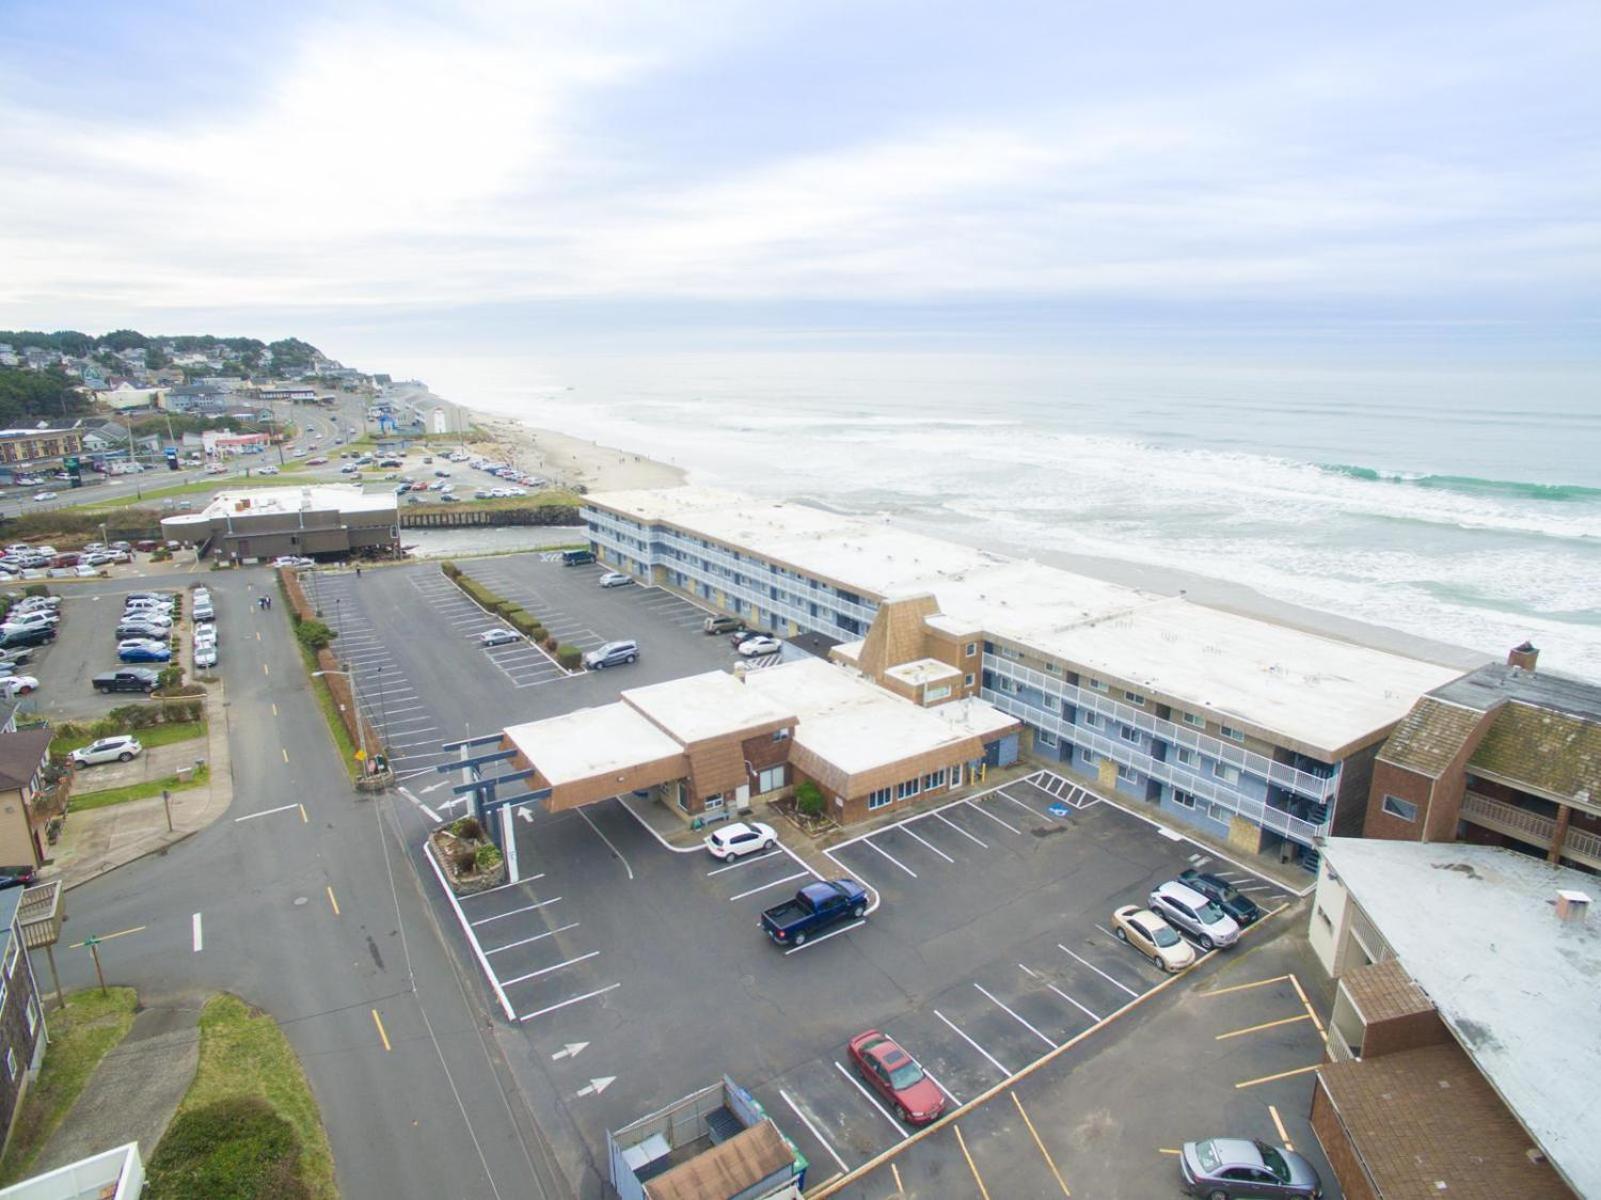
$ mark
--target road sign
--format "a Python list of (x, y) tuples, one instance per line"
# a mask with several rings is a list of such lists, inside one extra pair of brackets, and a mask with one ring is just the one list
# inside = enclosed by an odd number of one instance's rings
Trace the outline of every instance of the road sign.
[(357, 749), (354, 754), (355, 759), (358, 761), (365, 761), (367, 756), (365, 750)]

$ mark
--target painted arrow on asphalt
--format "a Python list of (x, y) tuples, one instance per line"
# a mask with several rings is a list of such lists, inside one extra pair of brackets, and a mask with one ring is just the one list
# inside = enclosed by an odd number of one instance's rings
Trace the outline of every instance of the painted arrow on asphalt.
[(516, 810), (519, 817), (529, 823), (534, 823), (534, 818), (529, 808), (520, 808)]
[(598, 1095), (614, 1082), (616, 1077), (603, 1077), (596, 1079), (592, 1079), (588, 1085), (577, 1092), (577, 1096)]
[(565, 1058), (574, 1058), (591, 1043), (585, 1042), (566, 1044), (563, 1049), (552, 1054), (552, 1059), (557, 1060)]
[(467, 802), (467, 796), (460, 796), (438, 802), (437, 806), (439, 809), (447, 811), (458, 805), (465, 805)]
[(438, 782), (426, 788), (420, 789), (420, 794), (425, 795), (445, 786), (450, 782), (447, 778)]

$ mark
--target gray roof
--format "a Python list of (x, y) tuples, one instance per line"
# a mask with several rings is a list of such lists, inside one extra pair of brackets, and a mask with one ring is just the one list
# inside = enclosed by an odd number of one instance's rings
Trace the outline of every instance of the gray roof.
[(1601, 1075), (1601, 1023), (1595, 1020), (1601, 965), (1601, 913), (1580, 925), (1561, 924), (1553, 913), (1558, 889), (1582, 890), (1601, 904), (1601, 879), (1502, 848), (1461, 844), (1334, 838), (1324, 842), (1324, 859), (1429, 998), (1466, 1052), (1555, 1167), (1581, 1196), (1601, 1196), (1601, 1107), (1594, 1098)]
[(1432, 690), (1429, 694), (1447, 701), (1486, 712), (1503, 701), (1514, 700), (1595, 720), (1601, 720), (1601, 685), (1544, 671), (1529, 671), (1499, 663), (1487, 665)]
[(13, 790), (25, 787), (39, 769), (53, 736), (48, 728), (0, 734), (0, 789)]

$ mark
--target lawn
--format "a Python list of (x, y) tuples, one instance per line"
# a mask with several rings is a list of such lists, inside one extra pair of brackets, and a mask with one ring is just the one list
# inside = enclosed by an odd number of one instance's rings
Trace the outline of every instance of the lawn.
[(99, 989), (88, 989), (68, 994), (63, 1007), (46, 1015), (50, 1040), (38, 1078), (28, 1092), (0, 1170), (0, 1183), (10, 1184), (26, 1176), (35, 1157), (76, 1100), (99, 1061), (122, 1040), (133, 1022), (137, 998), (132, 988), (117, 987), (103, 994)]
[[(230, 1200), (281, 1195), (291, 1190), (273, 1185), (280, 1172), (297, 1177), (313, 1200), (337, 1200), (332, 1155), (317, 1105), (292, 1048), (273, 1018), (224, 993), (208, 1001), (200, 1016), (200, 1056), (196, 1075), (170, 1128), (150, 1159), (151, 1192), (173, 1200)], [(294, 1132), (293, 1145), (273, 1137), (272, 1119), (275, 1115)], [(243, 1111), (245, 1120), (217, 1120), (216, 1114)], [(197, 1136), (204, 1129), (222, 1136)]]
[(179, 781), (176, 775), (125, 786), (86, 792), (73, 791), (69, 805), (71, 811), (85, 811), (158, 796), (164, 791), (176, 792), (190, 789), (206, 784), (209, 774), (209, 767), (204, 766), (197, 769), (188, 781)]
[[(206, 736), (207, 726), (204, 720), (197, 721), (164, 723), (135, 729), (131, 728), (118, 730), (115, 734), (103, 735), (132, 734), (147, 749), (181, 742)], [(98, 739), (86, 731), (79, 735), (71, 737), (58, 737), (52, 740), (49, 747), (51, 755), (65, 755)]]

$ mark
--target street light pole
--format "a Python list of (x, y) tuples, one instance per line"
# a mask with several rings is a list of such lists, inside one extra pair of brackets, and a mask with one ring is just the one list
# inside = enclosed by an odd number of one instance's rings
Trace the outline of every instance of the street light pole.
[(387, 716), (384, 684), (382, 676), (383, 667), (379, 666), (375, 670), (378, 686), (378, 694), (380, 709), (380, 728), (378, 732), (381, 741), (380, 752), (387, 759)]

